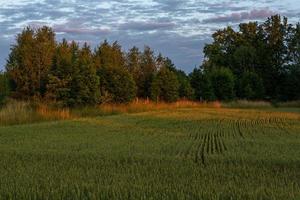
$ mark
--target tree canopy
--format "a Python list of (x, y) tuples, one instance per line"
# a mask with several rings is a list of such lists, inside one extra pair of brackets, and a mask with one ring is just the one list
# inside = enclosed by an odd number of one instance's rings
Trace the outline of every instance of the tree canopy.
[(195, 69), (188, 75), (183, 71), (178, 69), (171, 60), (161, 54), (157, 54), (147, 45), (141, 51), (138, 47), (133, 47), (127, 51), (123, 50), (121, 45), (116, 41), (111, 43), (104, 39), (93, 51), (88, 44), (82, 44), (64, 39), (60, 42), (56, 41), (55, 32), (47, 26), (35, 29), (28, 27), (16, 36), (16, 42), (11, 48), (10, 54), (7, 60), (6, 71), (0, 74), (0, 101), (7, 97), (29, 100), (39, 99), (54, 102), (62, 106), (90, 105), (109, 102), (116, 103), (126, 103), (132, 101), (135, 97), (172, 102), (180, 98), (202, 101), (242, 99), (259, 100), (279, 100), (284, 101), (300, 99), (300, 23), (295, 25), (288, 23), (288, 18), (275, 15), (268, 18), (264, 23), (252, 22), (240, 24), (238, 28), (229, 27), (216, 31), (212, 36), (213, 41), (204, 47), (204, 60), (200, 67)]
[[(299, 70), (300, 66), (299, 62), (300, 48), (300, 27), (299, 23), (295, 25), (288, 23), (288, 19), (279, 15), (275, 15), (268, 18), (264, 23), (252, 22), (240, 24), (238, 29), (236, 30), (229, 26), (224, 29), (216, 31), (212, 36), (213, 40), (212, 44), (207, 44), (204, 48), (205, 59), (201, 67), (201, 72), (202, 76), (210, 76), (211, 72), (217, 69), (226, 68), (232, 72), (235, 80), (234, 91), (236, 98), (278, 100), (292, 100), (299, 99), (299, 91), (298, 86), (300, 81)], [(207, 87), (211, 84), (215, 84), (214, 81), (207, 81), (208, 86), (199, 86), (199, 83), (195, 83), (195, 77), (198, 76), (198, 82), (203, 82), (203, 78), (195, 70), (192, 74), (194, 88), (199, 99), (199, 94), (203, 88)], [(216, 93), (216, 98), (220, 98)], [(202, 93), (202, 98), (205, 98)]]

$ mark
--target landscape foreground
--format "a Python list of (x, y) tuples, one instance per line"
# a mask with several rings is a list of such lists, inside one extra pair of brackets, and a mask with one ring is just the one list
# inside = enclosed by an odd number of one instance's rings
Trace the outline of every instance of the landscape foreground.
[(121, 114), (108, 116), (72, 119), (65, 121), (48, 122), (0, 127), (0, 199), (165, 199), (300, 199), (300, 117), (299, 113), (277, 112), (268, 110), (216, 108), (180, 108), (171, 111), (166, 110), (129, 114)]

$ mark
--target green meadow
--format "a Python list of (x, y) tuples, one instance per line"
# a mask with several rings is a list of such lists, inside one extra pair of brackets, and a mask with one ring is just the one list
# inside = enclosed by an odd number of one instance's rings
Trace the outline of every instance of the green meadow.
[(67, 120), (5, 126), (0, 126), (0, 199), (152, 199), (172, 200), (179, 199), (295, 199), (300, 199), (300, 113), (266, 110), (221, 108), (177, 108), (126, 114), (127, 113), (105, 116), (76, 118)]

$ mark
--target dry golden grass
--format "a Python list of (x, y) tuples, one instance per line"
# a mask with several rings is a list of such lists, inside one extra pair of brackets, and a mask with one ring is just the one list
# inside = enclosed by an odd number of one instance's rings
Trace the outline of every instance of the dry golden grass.
[(180, 108), (221, 108), (221, 103), (219, 102), (196, 102), (184, 100), (181, 100), (174, 103), (170, 103), (160, 102), (158, 103), (150, 101), (144, 100), (137, 100), (133, 102), (128, 104), (106, 104), (98, 106), (98, 109), (102, 111), (104, 113), (135, 113), (152, 111), (163, 110), (173, 109)]
[(41, 121), (59, 120), (63, 120), (70, 119), (71, 117), (69, 110), (70, 109), (58, 109), (50, 108), (49, 106), (40, 104), (36, 105), (33, 105), (29, 102), (22, 101), (10, 100), (4, 107), (0, 109), (0, 125), (9, 125), (18, 124), (31, 123)]
[[(235, 109), (238, 108), (248, 108), (247, 112), (251, 118), (254, 113), (260, 113), (269, 119), (268, 115), (274, 117), (274, 115), (278, 115), (282, 117), (293, 118), (299, 119), (299, 115), (287, 113), (271, 113), (264, 111), (261, 112), (253, 109), (258, 108), (268, 108), (272, 106), (266, 102), (258, 102), (240, 101), (225, 104), (217, 101), (215, 102), (196, 102), (184, 100), (181, 100), (174, 103), (155, 102), (144, 100), (137, 100), (128, 104), (104, 104), (94, 107), (88, 107), (72, 109), (64, 108), (57, 108), (44, 104), (37, 104), (33, 105), (28, 102), (10, 100), (0, 111), (0, 125), (6, 125), (30, 123), (42, 121), (61, 120), (66, 120), (78, 118), (103, 116), (108, 115), (128, 113), (140, 113), (156, 111), (171, 111), (173, 112), (155, 113), (161, 117), (181, 117), (189, 114), (189, 112), (179, 111), (177, 113), (178, 108), (191, 108), (196, 111), (202, 113), (201, 117), (206, 117), (207, 114), (213, 118), (222, 116), (222, 118), (235, 118), (240, 115), (241, 109)], [(219, 112), (219, 116), (215, 114)], [(241, 117), (245, 117), (244, 113)]]
[(0, 125), (7, 125), (29, 123), (41, 121), (60, 120), (65, 120), (83, 117), (91, 117), (107, 115), (127, 113), (137, 113), (153, 111), (162, 110), (173, 110), (179, 108), (220, 108), (222, 104), (218, 102), (202, 103), (182, 100), (174, 103), (164, 103), (162, 102), (158, 103), (150, 101), (144, 100), (135, 101), (131, 103), (127, 104), (105, 104), (94, 107), (89, 107), (74, 109), (71, 110), (67, 108), (55, 108), (51, 106), (44, 104), (40, 103), (33, 105), (29, 102), (10, 100), (0, 111)]
[(60, 109), (52, 109), (48, 107), (50, 106), (44, 105), (39, 105), (36, 111), (37, 113), (42, 119), (47, 120), (63, 120), (70, 119), (72, 118), (70, 112), (68, 108)]
[(3, 107), (0, 111), (0, 125), (4, 125), (17, 124), (27, 122), (32, 122), (33, 120), (33, 110), (28, 102), (25, 102), (11, 101)]

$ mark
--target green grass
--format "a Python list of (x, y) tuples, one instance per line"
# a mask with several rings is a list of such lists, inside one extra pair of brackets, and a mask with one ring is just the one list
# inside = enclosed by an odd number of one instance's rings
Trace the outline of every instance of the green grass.
[(300, 199), (300, 115), (296, 113), (262, 111), (247, 109), (181, 108), (172, 111), (166, 110), (141, 113), (76, 119), (72, 120), (0, 127), (0, 199), (164, 199)]

